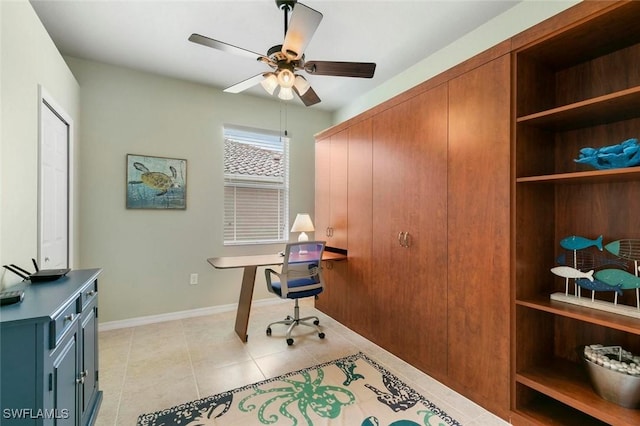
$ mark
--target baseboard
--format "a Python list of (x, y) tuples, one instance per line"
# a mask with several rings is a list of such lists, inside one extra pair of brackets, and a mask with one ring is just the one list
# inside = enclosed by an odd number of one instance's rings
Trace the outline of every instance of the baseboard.
[[(132, 327), (188, 318), (203, 316), (227, 312), (236, 311), (238, 303), (221, 305), (190, 310), (173, 312), (155, 315), (99, 323), (98, 328), (99, 332)], [(269, 298), (257, 300), (252, 302), (252, 306), (261, 306), (285, 303), (288, 301), (277, 298)]]

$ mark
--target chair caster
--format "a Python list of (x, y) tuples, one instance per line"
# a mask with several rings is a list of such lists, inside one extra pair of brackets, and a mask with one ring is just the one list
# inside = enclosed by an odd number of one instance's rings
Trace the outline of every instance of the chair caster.
[(320, 320), (314, 320), (313, 324), (317, 326), (318, 326), (320, 322), (318, 321)]
[(321, 332), (318, 334), (318, 336), (320, 339), (324, 339), (325, 337), (325, 333)]
[(289, 346), (293, 345), (294, 341), (292, 338), (287, 338), (286, 341)]
[(272, 332), (271, 328), (269, 326), (266, 330), (266, 334), (267, 336), (271, 336)]

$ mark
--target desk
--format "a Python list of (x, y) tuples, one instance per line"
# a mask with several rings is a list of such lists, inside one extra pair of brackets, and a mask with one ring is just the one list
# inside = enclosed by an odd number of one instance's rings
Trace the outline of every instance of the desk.
[[(235, 330), (242, 341), (246, 342), (248, 338), (247, 331), (257, 268), (260, 266), (265, 266), (282, 265), (284, 257), (279, 254), (268, 254), (266, 255), (253, 255), (224, 257), (208, 258), (207, 260), (214, 268), (223, 269), (243, 268), (244, 269), (240, 294), (236, 317)], [(337, 260), (344, 260), (348, 257), (344, 254), (324, 250), (323, 261)]]

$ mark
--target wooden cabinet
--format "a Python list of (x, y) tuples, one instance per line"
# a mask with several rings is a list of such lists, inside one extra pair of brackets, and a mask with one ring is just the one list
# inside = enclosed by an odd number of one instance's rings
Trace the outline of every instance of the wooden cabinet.
[(448, 378), (450, 385), (480, 404), (505, 418), (509, 416), (510, 336), (509, 318), (510, 312), (510, 189), (506, 182), (510, 182), (510, 55), (505, 55), (449, 81), (448, 182), (447, 217), (448, 289)]
[[(348, 154), (348, 131), (344, 131), (322, 140), (316, 142), (316, 166), (315, 231), (314, 235), (317, 240), (324, 240), (328, 248), (348, 249), (347, 221), (347, 176)], [(333, 317), (343, 317), (348, 309), (345, 303), (333, 303), (344, 296), (344, 285), (347, 275), (347, 267), (346, 262), (325, 262), (325, 269), (324, 276), (327, 284), (316, 302), (317, 307)]]
[(66, 277), (54, 281), (24, 286), (25, 297), (22, 303), (2, 307), (0, 319), (0, 360), (2, 375), (0, 405), (3, 425), (59, 425), (80, 426), (91, 425), (95, 422), (103, 394), (99, 389), (99, 372), (97, 326), (97, 278), (101, 269), (71, 271)]
[(326, 241), (327, 246), (347, 249), (347, 176), (348, 154), (348, 131), (344, 131), (322, 140), (316, 142), (316, 188), (315, 239)]
[[(640, 239), (640, 168), (597, 170), (574, 162), (581, 148), (613, 145), (640, 135), (640, 2), (616, 2), (582, 20), (519, 48), (515, 53), (515, 228), (514, 291), (515, 297), (513, 334), (515, 374), (513, 388), (513, 423), (518, 424), (599, 424), (640, 425), (640, 410), (627, 409), (606, 401), (595, 394), (585, 374), (577, 349), (580, 345), (596, 343), (617, 344), (640, 354), (640, 320), (551, 300), (550, 293), (565, 291), (565, 282), (550, 273), (560, 249), (559, 241), (566, 236), (577, 235), (593, 238), (603, 235), (606, 242), (626, 238)], [(622, 301), (635, 307), (635, 294), (628, 294)], [(607, 297), (596, 292), (597, 299)]]
[(375, 315), (371, 339), (400, 357), (436, 377), (442, 376), (447, 364), (447, 291), (447, 236), (446, 232), (447, 210), (447, 86), (445, 84), (422, 93), (375, 116), (372, 123), (373, 133), (373, 275), (375, 282), (373, 287), (372, 308)]
[(367, 119), (355, 124), (349, 128), (348, 155), (348, 232), (349, 236), (348, 259), (342, 266), (347, 267), (347, 283), (344, 287), (348, 296), (341, 300), (348, 305), (345, 309), (345, 325), (364, 335), (370, 335), (373, 329), (374, 319), (377, 314), (372, 308), (372, 297), (378, 284), (371, 272), (374, 261), (372, 257), (373, 247), (372, 241), (373, 217), (372, 158), (373, 154), (372, 141), (372, 119)]

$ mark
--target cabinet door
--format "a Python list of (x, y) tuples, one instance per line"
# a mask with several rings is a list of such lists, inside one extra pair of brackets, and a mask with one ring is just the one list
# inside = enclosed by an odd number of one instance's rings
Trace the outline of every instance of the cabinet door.
[[(348, 131), (346, 130), (316, 143), (316, 224), (315, 239), (326, 241), (326, 245), (347, 250), (347, 167), (348, 145)], [(345, 297), (345, 286), (347, 275), (347, 267), (346, 262), (326, 262), (324, 274), (326, 284), (323, 294), (319, 296), (316, 306), (324, 312), (339, 320), (343, 320), (348, 309), (348, 302)]]
[(347, 194), (348, 142), (349, 140), (348, 129), (336, 134), (331, 137), (331, 187), (330, 210), (330, 225), (331, 231), (327, 241), (327, 245), (344, 249), (348, 249), (347, 222)]
[[(447, 86), (441, 85), (381, 113), (373, 119), (373, 273), (376, 282), (373, 300), (377, 334), (374, 339), (384, 347), (420, 368), (439, 378), (446, 369), (447, 325), (446, 195), (447, 191)], [(398, 237), (401, 232), (408, 232), (408, 247), (402, 247)]]
[(325, 240), (329, 246), (347, 249), (347, 189), (348, 145), (348, 129), (316, 143), (316, 183), (315, 214), (316, 218), (315, 229), (315, 238), (319, 240)]
[(328, 231), (330, 224), (331, 181), (331, 138), (325, 138), (316, 142), (315, 149), (315, 206), (314, 225), (315, 229), (314, 236), (315, 240), (326, 240)]
[(375, 331), (372, 326), (372, 320), (376, 313), (371, 310), (371, 297), (372, 289), (377, 285), (372, 276), (372, 185), (372, 139), (371, 118), (353, 125), (349, 130), (347, 192), (348, 190), (348, 261), (344, 262), (348, 268), (348, 279), (345, 286), (348, 306), (347, 311), (346, 325), (365, 336)]
[(448, 274), (449, 352), (448, 375), (458, 390), (493, 411), (507, 418), (509, 407), (509, 374), (510, 294), (509, 290), (510, 234), (510, 71), (510, 56), (503, 56), (449, 82), (448, 231)]
[(91, 415), (91, 411), (98, 389), (98, 383), (97, 379), (98, 369), (98, 344), (96, 310), (95, 302), (85, 309), (83, 313), (81, 332), (82, 336), (81, 341), (81, 379), (80, 404), (82, 412), (83, 424), (87, 424), (86, 419)]
[(61, 341), (58, 347), (59, 349), (54, 353), (53, 370), (54, 412), (55, 426), (74, 426), (78, 424), (78, 408), (77, 399), (78, 393), (77, 389), (78, 369), (78, 334), (76, 325), (73, 331)]

